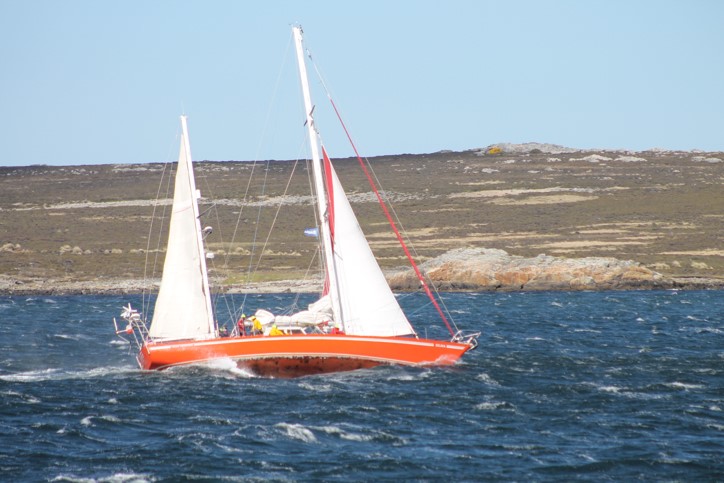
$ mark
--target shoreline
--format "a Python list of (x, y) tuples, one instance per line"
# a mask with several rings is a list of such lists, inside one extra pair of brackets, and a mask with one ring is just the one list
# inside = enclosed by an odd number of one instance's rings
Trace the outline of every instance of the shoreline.
[[(31, 296), (35, 295), (58, 296), (85, 295), (139, 295), (145, 293), (155, 293), (158, 289), (158, 281), (119, 280), (89, 281), (73, 281), (41, 280), (27, 281), (0, 279), (0, 296)], [(670, 277), (651, 283), (638, 283), (626, 284), (614, 287), (592, 287), (584, 288), (537, 285), (529, 288), (487, 287), (470, 284), (461, 285), (448, 283), (437, 283), (437, 291), (444, 292), (492, 293), (531, 292), (621, 291), (626, 290), (724, 290), (724, 279), (718, 278), (690, 277)], [(300, 280), (281, 280), (283, 281), (262, 282), (224, 286), (215, 290), (215, 294), (274, 293), (319, 293), (322, 287), (320, 282)], [(405, 293), (417, 291), (404, 287), (392, 286), (394, 292)]]

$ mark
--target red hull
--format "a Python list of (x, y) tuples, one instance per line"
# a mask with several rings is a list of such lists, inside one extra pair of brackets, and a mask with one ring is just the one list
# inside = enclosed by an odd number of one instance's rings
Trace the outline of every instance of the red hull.
[(229, 358), (234, 360), (239, 367), (248, 369), (261, 376), (292, 377), (323, 373), (346, 371), (386, 364), (417, 365), (423, 366), (448, 365), (455, 363), (465, 352), (472, 348), (470, 344), (413, 338), (336, 335), (290, 335), (271, 337), (266, 336), (221, 338), (199, 341), (152, 342), (144, 344), (139, 355), (141, 367), (147, 370), (158, 370), (174, 366)]

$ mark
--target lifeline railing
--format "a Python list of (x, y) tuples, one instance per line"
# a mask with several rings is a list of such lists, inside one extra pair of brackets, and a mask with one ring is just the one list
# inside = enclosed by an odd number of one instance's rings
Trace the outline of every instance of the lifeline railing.
[(127, 307), (124, 307), (120, 315), (121, 319), (126, 320), (126, 326), (120, 329), (114, 316), (113, 321), (116, 335), (123, 340), (131, 344), (133, 343), (123, 335), (133, 335), (134, 342), (140, 352), (144, 342), (148, 339), (148, 329), (145, 320), (137, 310), (132, 308), (130, 302)]
[(471, 345), (471, 350), (475, 349), (479, 345), (477, 340), (481, 333), (480, 331), (474, 332), (458, 330), (452, 337), (452, 342), (467, 344)]

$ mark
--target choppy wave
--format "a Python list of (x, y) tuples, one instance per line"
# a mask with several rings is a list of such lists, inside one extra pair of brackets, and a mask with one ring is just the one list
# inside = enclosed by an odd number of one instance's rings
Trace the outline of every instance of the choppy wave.
[[(0, 325), (0, 470), (7, 481), (49, 481), (110, 482), (201, 480), (283, 481), (288, 480), (337, 481), (349, 477), (360, 480), (477, 481), (663, 480), (714, 481), (724, 474), (721, 382), (724, 375), (722, 344), (724, 297), (722, 292), (663, 292), (448, 294), (445, 304), (457, 310), (456, 322), (462, 330), (482, 330), (480, 346), (457, 365), (443, 369), (386, 367), (290, 380), (255, 378), (228, 359), (152, 373), (137, 369), (134, 351), (113, 333), (112, 318), (128, 297), (4, 297), (0, 302), (4, 319), (14, 323)], [(435, 333), (416, 293), (399, 298), (421, 333)], [(295, 295), (249, 295), (247, 304), (280, 307), (295, 301)]]
[(125, 367), (99, 367), (80, 370), (67, 370), (55, 368), (49, 368), (37, 370), (33, 370), (16, 373), (0, 375), (0, 380), (11, 382), (29, 382), (27, 383), (50, 381), (57, 381), (79, 379), (85, 380), (93, 378), (102, 378), (111, 375), (115, 376), (121, 374), (138, 372), (137, 368), (127, 366)]
[(54, 477), (49, 481), (56, 482), (83, 483), (149, 483), (157, 480), (158, 479), (143, 474), (119, 472), (111, 475), (94, 478), (81, 477), (70, 474), (62, 474)]
[(206, 362), (197, 364), (198, 367), (203, 367), (220, 376), (229, 376), (245, 378), (252, 378), (257, 377), (254, 373), (248, 370), (238, 367), (235, 361), (229, 358), (221, 358)]
[(308, 428), (300, 424), (278, 423), (275, 427), (277, 428), (287, 436), (292, 439), (301, 441), (307, 443), (316, 443), (317, 439), (312, 431)]

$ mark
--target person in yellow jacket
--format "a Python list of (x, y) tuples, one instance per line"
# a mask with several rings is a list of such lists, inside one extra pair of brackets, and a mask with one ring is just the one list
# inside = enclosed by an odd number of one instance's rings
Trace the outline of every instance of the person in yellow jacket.
[(283, 332), (278, 328), (276, 324), (274, 324), (271, 329), (269, 333), (269, 336), (277, 336), (284, 335), (284, 332)]
[(252, 315), (248, 320), (252, 323), (253, 333), (256, 334), (260, 334), (263, 332), (263, 328), (261, 323), (258, 318)]

